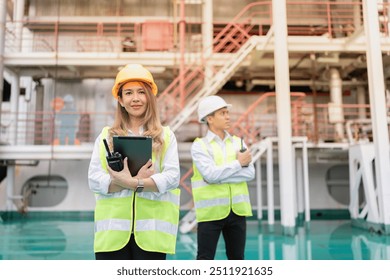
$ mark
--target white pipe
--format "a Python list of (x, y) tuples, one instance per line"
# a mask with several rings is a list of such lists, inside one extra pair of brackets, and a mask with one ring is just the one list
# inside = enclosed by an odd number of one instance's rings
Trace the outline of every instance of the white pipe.
[(25, 1), (23, 0), (15, 0), (14, 3), (14, 19), (15, 25), (16, 45), (16, 49), (17, 51), (21, 51), (22, 41), (23, 25), (23, 21), (24, 11)]
[(340, 140), (344, 139), (344, 130), (343, 126), (344, 116), (342, 105), (343, 104), (342, 97), (342, 81), (338, 70), (333, 67), (330, 71), (330, 98), (331, 104), (329, 104), (332, 110), (329, 114), (330, 119), (335, 123), (336, 139)]
[(271, 140), (269, 140), (267, 150), (267, 163), (266, 167), (267, 171), (267, 206), (268, 224), (273, 226), (274, 222), (274, 189), (273, 168), (273, 144)]
[(256, 162), (255, 166), (256, 178), (256, 183), (257, 189), (256, 187), (257, 193), (257, 218), (259, 221), (262, 220), (262, 186), (261, 167), (261, 159), (259, 156), (259, 158)]
[[(366, 105), (367, 103), (366, 104), (365, 88), (362, 86), (358, 86), (356, 90), (357, 90), (357, 104), (360, 105)], [(366, 108), (364, 107), (359, 107), (358, 111), (358, 115), (360, 119), (364, 119), (367, 118), (366, 112)]]
[(295, 171), (296, 176), (296, 180), (297, 198), (297, 206), (298, 213), (304, 213), (304, 202), (303, 179), (303, 172), (302, 161), (302, 157), (298, 156), (294, 156), (296, 157), (296, 169), (295, 167), (296, 173)]
[(290, 86), (289, 61), (287, 35), (287, 22), (286, 1), (276, 0), (272, 0), (272, 11), (274, 31), (274, 53), (275, 67), (274, 71), (275, 75), (277, 117), (278, 146), (280, 194), (281, 216), (281, 223), (285, 234), (292, 234), (296, 224), (294, 212), (295, 192), (293, 184), (293, 170), (292, 147), (291, 107)]
[(362, 26), (361, 17), (361, 6), (359, 5), (353, 5), (354, 9), (353, 7), (354, 14), (353, 12), (353, 22), (355, 29), (356, 30), (357, 30)]
[(12, 137), (12, 144), (15, 145), (17, 144), (17, 140), (18, 132), (17, 134), (18, 114), (19, 101), (20, 89), (20, 79), (19, 75), (13, 73), (12, 75), (11, 94), (10, 100), (11, 110), (11, 116), (12, 120), (11, 125), (11, 129), (10, 129)]
[(303, 168), (303, 178), (304, 194), (305, 214), (305, 221), (308, 222), (310, 221), (310, 203), (309, 186), (309, 182), (308, 157), (307, 142), (307, 138), (301, 143), (303, 144), (302, 148)]
[(352, 145), (349, 150), (349, 199), (350, 199), (348, 208), (350, 213), (351, 219), (356, 219), (359, 215), (359, 189), (361, 184), (362, 174), (362, 165), (359, 163), (361, 162), (360, 145)]
[(13, 193), (14, 189), (15, 181), (15, 165), (8, 165), (7, 168), (7, 180), (6, 191), (7, 195), (6, 206), (6, 211), (12, 211), (14, 208), (13, 199), (15, 198)]
[[(6, 19), (7, 5), (7, 1), (2, 0), (4, 1), (0, 1), (0, 112), (2, 107), (3, 94), (4, 82), (3, 83), (4, 75), (4, 58), (5, 38), (5, 33), (6, 35), (5, 29)], [(0, 115), (0, 125), (1, 123), (1, 113)]]
[(213, 72), (211, 62), (210, 64), (208, 58), (212, 55), (213, 51), (213, 0), (204, 0), (202, 7), (203, 7), (203, 17), (202, 32), (202, 36), (203, 52), (205, 60), (205, 67), (204, 71), (205, 75), (205, 80), (204, 82), (206, 87), (210, 86), (210, 82), (213, 76)]
[(381, 221), (385, 228), (386, 233), (390, 232), (390, 168), (389, 130), (387, 124), (387, 117), (385, 95), (385, 90), (383, 70), (383, 65), (380, 36), (379, 33), (379, 23), (377, 6), (376, 1), (367, 0), (363, 0), (363, 6), (364, 24), (367, 46), (366, 54), (367, 58), (370, 104), (372, 122), (374, 146), (375, 150), (375, 166), (377, 190), (377, 197), (381, 216), (380, 217)]
[(293, 137), (293, 141), (297, 143), (293, 145), (294, 149), (300, 147), (302, 148), (302, 153), (301, 157), (296, 157), (296, 166), (295, 170), (296, 178), (297, 194), (298, 213), (305, 213), (305, 222), (310, 222), (310, 205), (309, 186), (308, 163), (307, 138), (308, 137)]
[[(387, 4), (390, 3), (389, 0), (385, 1), (387, 2), (385, 6), (383, 7), (387, 7), (386, 15), (389, 15), (390, 10), (390, 6)], [(389, 27), (390, 29), (390, 23), (388, 19), (387, 20), (387, 30), (390, 30)], [(354, 5), (357, 6), (359, 5)]]
[(331, 69), (330, 70), (330, 96), (331, 102), (338, 104), (342, 104), (342, 81), (338, 70), (334, 68), (333, 68)]
[[(275, 80), (271, 79), (253, 79), (249, 81), (254, 85), (268, 85), (272, 86), (275, 85)], [(363, 86), (367, 85), (367, 82), (362, 80), (359, 81), (355, 80), (351, 80), (347, 81), (343, 81), (343, 85), (348, 86), (356, 86), (360, 85)], [(310, 80), (290, 80), (290, 85), (299, 86), (306, 86), (311, 84), (313, 82)], [(318, 86), (329, 86), (329, 81), (326, 81), (316, 80), (315, 84)], [(356, 69), (356, 67), (353, 68)]]
[(299, 199), (300, 194), (298, 193), (297, 180), (297, 174), (296, 157), (296, 153), (295, 146), (293, 143), (292, 148), (292, 159), (293, 159), (292, 163), (293, 173), (292, 184), (294, 189), (295, 195), (293, 202), (293, 211), (295, 219), (296, 220), (298, 216), (299, 210), (298, 211), (299, 206), (298, 205), (299, 201), (300, 197)]

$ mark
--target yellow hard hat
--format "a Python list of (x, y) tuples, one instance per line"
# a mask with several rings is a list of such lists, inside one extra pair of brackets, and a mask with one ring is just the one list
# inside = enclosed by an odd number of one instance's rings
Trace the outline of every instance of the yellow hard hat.
[(156, 95), (158, 91), (157, 85), (155, 83), (152, 74), (145, 68), (140, 64), (127, 64), (124, 68), (119, 71), (116, 77), (115, 83), (112, 89), (112, 94), (117, 100), (118, 96), (118, 91), (121, 85), (122, 85), (130, 81), (139, 81), (144, 82), (150, 85), (153, 94)]

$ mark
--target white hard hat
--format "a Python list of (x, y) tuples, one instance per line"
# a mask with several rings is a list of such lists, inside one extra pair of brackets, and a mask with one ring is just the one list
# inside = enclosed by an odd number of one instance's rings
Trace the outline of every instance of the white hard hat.
[(206, 117), (210, 114), (222, 108), (228, 107), (227, 108), (233, 107), (231, 106), (233, 105), (225, 103), (225, 100), (218, 96), (213, 95), (215, 96), (209, 96), (204, 98), (199, 102), (198, 109), (198, 121), (201, 123), (206, 123), (205, 118)]
[(65, 95), (63, 99), (65, 103), (73, 103), (74, 101), (74, 99), (72, 95), (68, 94), (66, 95)]

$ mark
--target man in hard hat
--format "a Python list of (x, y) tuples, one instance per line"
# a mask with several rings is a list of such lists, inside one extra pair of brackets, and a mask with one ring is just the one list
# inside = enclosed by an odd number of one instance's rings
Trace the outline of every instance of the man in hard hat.
[(55, 116), (59, 122), (59, 145), (75, 145), (75, 140), (78, 118), (79, 120), (79, 115), (76, 110), (74, 104), (74, 99), (72, 95), (68, 94), (63, 97), (64, 105), (60, 112)]
[(230, 127), (229, 109), (232, 105), (227, 103), (220, 96), (210, 96), (201, 100), (198, 106), (198, 112), (199, 122), (207, 124), (208, 130), (205, 137), (195, 139), (191, 149), (194, 175), (191, 179), (193, 196), (198, 227), (197, 235), (198, 245), (197, 259), (214, 259), (218, 241), (221, 231), (224, 238), (227, 258), (237, 260), (244, 259), (244, 255), (246, 239), (246, 217), (252, 215), (247, 182), (254, 178), (254, 167), (251, 162), (252, 158), (250, 153), (241, 139), (226, 132)]
[[(88, 173), (89, 188), (96, 194), (94, 251), (96, 259), (101, 260), (166, 260), (166, 254), (175, 254), (179, 215), (180, 191), (178, 187), (180, 179), (180, 173), (177, 143), (174, 133), (168, 128), (161, 125), (157, 108), (156, 97), (158, 90), (151, 73), (140, 64), (128, 64), (118, 73), (111, 93), (117, 101), (117, 107), (113, 127), (105, 127), (96, 139)], [(102, 139), (107, 139), (112, 152), (112, 142), (115, 135), (130, 136), (148, 136), (152, 138), (152, 158), (135, 174), (131, 174), (128, 168), (126, 157), (121, 171), (115, 171), (111, 169), (106, 160), (106, 150)]]

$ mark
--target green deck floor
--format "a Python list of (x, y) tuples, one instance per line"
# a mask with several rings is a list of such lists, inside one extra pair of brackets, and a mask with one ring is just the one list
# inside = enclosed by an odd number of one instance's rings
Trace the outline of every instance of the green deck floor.
[[(248, 221), (247, 241), (245, 255), (247, 260), (310, 260), (381, 260), (390, 259), (390, 236), (381, 235), (364, 230), (352, 227), (350, 220), (315, 220), (303, 227), (297, 227), (297, 234), (293, 236), (282, 235), (282, 228), (278, 222), (272, 228), (264, 222), (252, 221)], [(0, 260), (88, 260), (94, 259), (93, 248), (93, 223), (90, 218), (77, 220), (35, 219), (6, 220), (0, 223)], [(196, 255), (196, 233), (192, 232), (188, 234), (178, 234), (177, 251), (175, 255), (168, 255), (169, 260), (194, 260)], [(226, 260), (223, 241), (221, 237), (217, 249), (216, 260)]]

